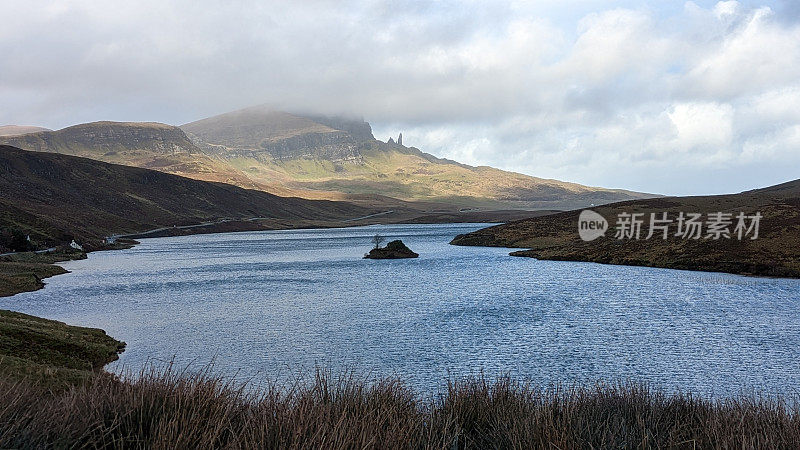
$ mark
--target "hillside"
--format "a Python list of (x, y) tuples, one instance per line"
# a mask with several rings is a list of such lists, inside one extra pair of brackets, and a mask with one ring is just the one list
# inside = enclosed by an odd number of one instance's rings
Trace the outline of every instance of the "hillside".
[[(114, 233), (135, 233), (156, 228), (196, 224), (225, 218), (247, 220), (251, 228), (274, 228), (280, 226), (297, 226), (335, 222), (367, 215), (377, 211), (345, 203), (280, 197), (260, 191), (248, 190), (226, 184), (199, 181), (151, 170), (104, 163), (85, 158), (50, 153), (26, 151), (7, 146), (0, 146), (0, 229), (22, 229), (41, 248), (69, 241), (73, 236), (89, 249), (101, 246), (103, 238)], [(264, 222), (251, 222), (251, 218), (266, 218)]]
[(369, 124), (360, 119), (292, 114), (260, 107), (254, 107), (204, 119), (177, 127), (158, 123), (96, 122), (72, 126), (56, 131), (40, 131), (12, 136), (0, 136), (0, 143), (30, 150), (86, 157), (106, 162), (146, 168), (206, 181), (216, 181), (284, 196), (347, 201), (368, 207), (393, 208), (398, 201), (415, 203), (404, 207), (428, 212), (455, 211), (465, 208), (488, 210), (533, 209), (566, 209), (653, 196), (629, 191), (584, 186), (577, 184), (533, 177), (486, 167), (473, 167), (437, 157), (393, 141), (381, 142), (374, 138)]
[(566, 209), (652, 196), (628, 191), (591, 187), (508, 172), (488, 167), (473, 167), (437, 157), (392, 141), (385, 143), (374, 138), (369, 124), (360, 119), (292, 114), (260, 107), (254, 107), (204, 119), (177, 127), (158, 123), (96, 122), (72, 126), (56, 131), (43, 130), (12, 136), (0, 136), (0, 143), (30, 150), (86, 157), (106, 162), (146, 168), (206, 181), (216, 181), (284, 196), (347, 201), (367, 207), (394, 208), (398, 202), (414, 203), (403, 207), (426, 212), (458, 211), (463, 208), (489, 210), (532, 209)]
[(0, 144), (13, 146), (27, 150), (58, 153), (89, 158), (110, 163), (146, 168), (206, 181), (224, 182), (247, 188), (259, 188), (251, 180), (225, 163), (209, 157), (199, 150), (179, 128), (161, 123), (146, 123), (112, 122), (105, 121), (82, 124), (69, 127), (56, 131), (41, 131), (13, 136), (0, 136)]
[[(456, 245), (471, 245), (528, 248), (511, 254), (541, 259), (585, 261), (614, 264), (639, 265), (681, 269), (715, 271), (758, 275), (800, 277), (800, 179), (779, 185), (735, 194), (714, 196), (670, 197), (616, 203), (592, 209), (608, 220), (609, 227), (604, 236), (585, 243), (578, 235), (578, 218), (580, 211), (572, 211), (513, 222), (480, 230), (457, 237), (451, 242)], [(677, 237), (678, 227), (677, 221), (669, 224), (667, 240), (657, 233), (652, 239), (645, 239), (649, 229), (649, 213), (656, 213), (659, 218), (663, 212), (668, 212), (668, 218), (677, 219), (679, 213), (703, 213), (702, 220), (707, 222), (709, 213), (731, 213), (733, 223), (729, 226), (732, 234), (738, 222), (736, 217), (740, 212), (750, 216), (761, 213), (758, 238), (753, 240), (747, 235), (741, 241), (733, 234), (731, 238), (706, 239), (707, 230), (703, 227), (702, 237), (696, 240)], [(619, 213), (645, 213), (641, 239), (615, 239), (615, 233)]]
[(477, 207), (491, 209), (561, 209), (649, 196), (640, 193), (583, 186), (576, 184), (538, 178), (486, 167), (473, 167), (437, 157), (392, 141), (385, 143), (374, 139), (369, 124), (359, 119), (298, 115), (255, 107), (193, 122), (180, 126), (201, 150), (227, 161), (255, 182), (264, 184), (277, 183), (302, 195), (317, 198), (348, 199), (342, 195), (379, 195), (407, 201), (437, 202), (462, 207)]

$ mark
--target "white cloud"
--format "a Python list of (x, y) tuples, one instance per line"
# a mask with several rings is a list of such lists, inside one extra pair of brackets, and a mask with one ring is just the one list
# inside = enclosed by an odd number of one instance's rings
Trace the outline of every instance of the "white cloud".
[(795, 85), (768, 91), (753, 97), (751, 106), (755, 114), (752, 120), (760, 120), (774, 124), (787, 123), (800, 123), (800, 85)]
[(739, 3), (734, 0), (728, 1), (721, 1), (716, 4), (713, 10), (715, 14), (718, 18), (723, 19), (735, 16), (739, 7)]
[(719, 37), (720, 41), (706, 46), (700, 58), (686, 76), (684, 87), (698, 96), (720, 98), (734, 98), (796, 81), (800, 62), (800, 28), (796, 26), (787, 28), (774, 19), (774, 15), (770, 8), (765, 7), (740, 15), (741, 22), (724, 35)]
[(766, 134), (757, 136), (750, 140), (744, 142), (741, 157), (744, 162), (753, 163), (757, 164), (766, 161), (771, 161), (782, 162), (788, 160), (794, 164), (794, 168), (800, 167), (800, 124), (782, 128)]
[(675, 149), (679, 151), (685, 151), (701, 149), (726, 147), (731, 143), (733, 132), (732, 128), (733, 108), (728, 104), (704, 103), (682, 103), (673, 106), (668, 115), (677, 130), (677, 139)]
[[(725, 1), (706, 7), (690, 2), (681, 5), (653, 0), (510, 2), (446, 1), (431, 3), (374, 1), (348, 2), (174, 1), (147, 0), (127, 2), (32, 0), (0, 3), (0, 17), (14, 17), (0, 28), (0, 123), (26, 123), (54, 127), (90, 120), (155, 120), (177, 124), (252, 104), (267, 103), (294, 109), (357, 113), (371, 121), (383, 139), (403, 130), (405, 142), (433, 153), (472, 164), (487, 164), (549, 178), (667, 193), (720, 192), (766, 185), (797, 176), (797, 127), (800, 121), (800, 27), (788, 2), (765, 0), (761, 3)], [(692, 176), (723, 172), (726, 178)]]

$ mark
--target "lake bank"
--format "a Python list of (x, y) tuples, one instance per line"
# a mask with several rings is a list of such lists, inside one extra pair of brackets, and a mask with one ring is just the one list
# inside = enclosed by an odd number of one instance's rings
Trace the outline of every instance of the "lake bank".
[(42, 281), (47, 278), (68, 273), (70, 273), (58, 264), (70, 261), (85, 259), (90, 251), (107, 251), (127, 249), (138, 243), (132, 240), (126, 239), (89, 251), (85, 251), (63, 246), (48, 251), (30, 252), (21, 252), (0, 256), (0, 297), (9, 297), (24, 292), (29, 292), (43, 289), (46, 284)]
[(17, 254), (0, 257), (0, 297), (12, 296), (19, 293), (33, 291), (44, 288), (43, 279), (58, 275), (68, 273), (63, 267), (56, 265), (56, 263), (77, 259), (86, 258), (85, 252), (65, 254), (67, 253), (37, 254), (31, 252)]
[(553, 261), (579, 261), (700, 271), (719, 272), (770, 277), (800, 278), (800, 179), (775, 186), (734, 194), (710, 196), (670, 197), (629, 201), (593, 207), (589, 214), (603, 227), (591, 236), (582, 236), (578, 226), (596, 225), (581, 220), (582, 211), (576, 210), (512, 222), (457, 236), (451, 243), (466, 246), (493, 246), (519, 248), (512, 255)]
[(94, 378), (95, 374), (102, 372), (105, 365), (118, 359), (118, 354), (124, 350), (126, 343), (115, 340), (99, 329), (72, 326), (59, 322), (10, 311), (0, 310), (0, 379), (7, 382), (18, 382), (23, 380), (50, 389), (64, 389)]

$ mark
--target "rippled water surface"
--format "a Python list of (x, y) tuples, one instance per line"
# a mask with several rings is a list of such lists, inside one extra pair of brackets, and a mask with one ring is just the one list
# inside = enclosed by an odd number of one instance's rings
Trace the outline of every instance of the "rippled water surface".
[[(319, 365), (337, 370), (347, 367), (365, 375), (398, 375), (422, 391), (435, 391), (448, 376), (508, 374), (543, 384), (637, 379), (661, 387), (719, 396), (754, 390), (769, 393), (798, 393), (800, 383), (800, 281), (571, 262), (554, 262), (508, 257), (508, 249), (448, 246), (448, 242), (457, 234), (481, 228), (481, 224), (379, 226), (326, 230), (302, 230), (204, 235), (144, 240), (132, 250), (91, 253), (88, 260), (64, 263), (71, 274), (50, 278), (45, 289), (0, 300), (0, 306), (77, 325), (99, 327), (129, 344), (120, 361), (109, 367), (137, 369), (148, 362), (174, 359), (180, 365), (215, 363), (216, 371), (244, 378), (255, 376), (284, 380)], [(376, 232), (405, 242), (421, 256), (414, 260), (375, 261), (361, 259)]]

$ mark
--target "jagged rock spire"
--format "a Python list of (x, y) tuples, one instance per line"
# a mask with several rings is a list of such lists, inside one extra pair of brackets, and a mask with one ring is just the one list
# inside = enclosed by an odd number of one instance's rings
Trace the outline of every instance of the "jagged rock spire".
[(402, 146), (403, 145), (402, 140), (403, 136), (401, 132), (398, 137), (397, 144)]

